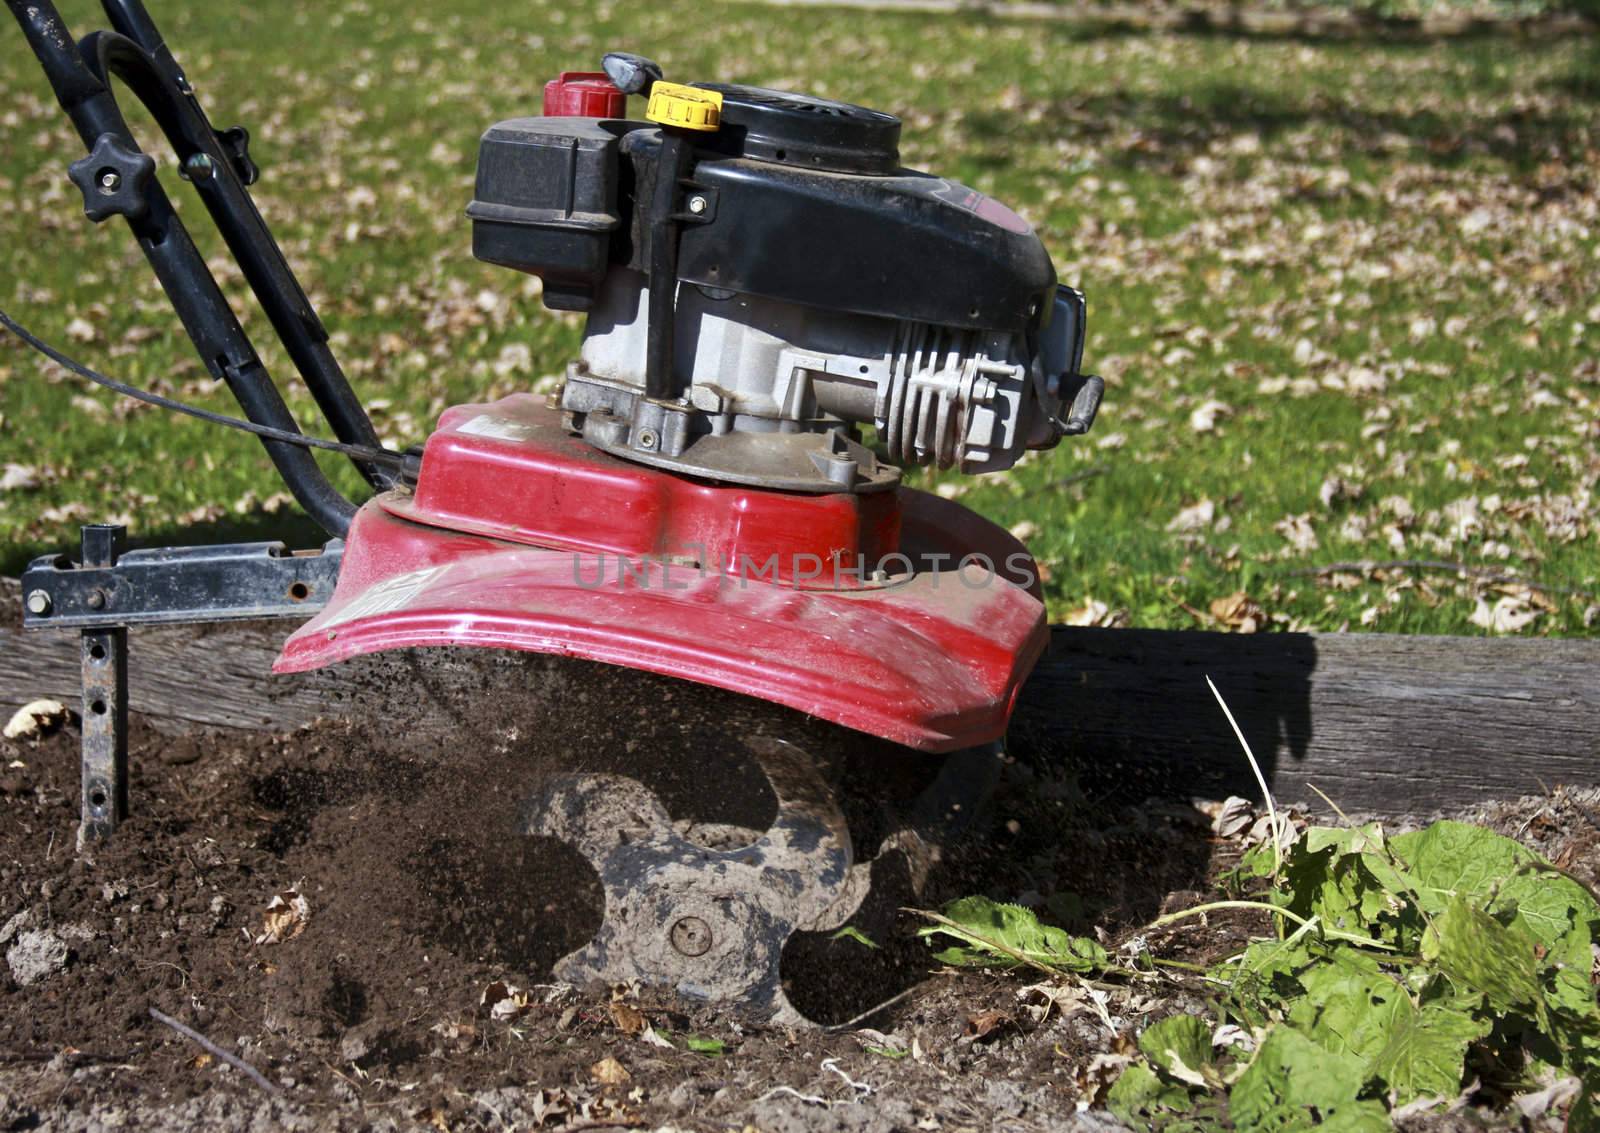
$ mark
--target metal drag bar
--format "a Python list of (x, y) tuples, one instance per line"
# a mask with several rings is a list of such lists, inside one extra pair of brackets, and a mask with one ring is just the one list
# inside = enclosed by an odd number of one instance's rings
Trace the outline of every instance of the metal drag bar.
[(306, 617), (326, 604), (334, 589), (342, 559), (343, 541), (334, 540), (318, 551), (290, 553), (282, 543), (254, 543), (123, 551), (125, 527), (98, 523), (81, 528), (81, 563), (59, 555), (36, 559), (23, 574), (24, 629), (79, 629), (82, 657), (82, 801), (78, 847), (107, 838), (128, 812), (127, 719), (127, 627), (278, 617)]

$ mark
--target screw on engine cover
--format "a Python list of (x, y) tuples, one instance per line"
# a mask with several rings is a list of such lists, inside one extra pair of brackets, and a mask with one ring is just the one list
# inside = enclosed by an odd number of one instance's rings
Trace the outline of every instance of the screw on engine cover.
[(122, 178), (116, 170), (106, 169), (99, 175), (98, 182), (101, 191), (107, 195), (114, 194), (120, 186)]
[(31, 614), (41, 617), (49, 615), (53, 606), (52, 599), (46, 591), (35, 589), (28, 594), (26, 600), (27, 609)]
[(100, 588), (95, 588), (85, 599), (87, 605), (92, 609), (98, 610), (104, 608), (107, 603), (107, 596), (105, 591)]
[(683, 955), (691, 957), (701, 956), (709, 950), (713, 942), (710, 927), (700, 918), (693, 916), (686, 916), (672, 925), (669, 935), (672, 946)]
[(704, 196), (696, 195), (689, 198), (687, 203), (689, 211), (693, 214), (698, 215), (705, 213), (708, 207), (708, 201)]
[(192, 180), (202, 180), (209, 179), (214, 171), (214, 163), (210, 155), (202, 152), (194, 154), (184, 162), (184, 170)]
[(658, 438), (657, 434), (654, 429), (647, 428), (640, 428), (637, 433), (637, 439), (638, 447), (645, 449), (653, 449), (657, 446)]

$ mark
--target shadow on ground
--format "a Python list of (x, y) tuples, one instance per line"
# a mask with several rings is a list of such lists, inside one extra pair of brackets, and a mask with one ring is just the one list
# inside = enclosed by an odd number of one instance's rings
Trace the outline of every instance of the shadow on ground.
[(1176, 803), (1235, 795), (1260, 800), (1260, 788), (1205, 680), (1226, 674), (1226, 700), (1271, 787), (1288, 760), (1304, 759), (1313, 737), (1312, 678), (1318, 662), (1315, 636), (1299, 633), (1245, 635), (1176, 631), (1055, 627), (1051, 654), (1025, 686), (1013, 722), (1009, 746), (1018, 757), (1034, 765), (1071, 768), (1091, 805), (1157, 798)]
[[(1596, 48), (1567, 75), (1549, 82), (1553, 93), (1571, 101), (1565, 105), (1510, 107), (1486, 116), (1469, 117), (1459, 102), (1411, 110), (1377, 110), (1363, 104), (1359, 90), (1349, 94), (1272, 88), (1256, 84), (1208, 81), (1179, 92), (1121, 90), (1071, 96), (1052, 105), (1046, 114), (1055, 135), (1084, 142), (1104, 142), (1132, 124), (1138, 126), (1136, 145), (1105, 148), (1105, 162), (1120, 168), (1167, 168), (1205, 153), (1216, 141), (1250, 131), (1269, 144), (1283, 135), (1311, 128), (1331, 130), (1348, 139), (1350, 152), (1374, 151), (1399, 136), (1412, 144), (1411, 157), (1440, 168), (1452, 168), (1485, 156), (1527, 173), (1550, 161), (1581, 166), (1591, 146), (1597, 86), (1591, 69), (1600, 70), (1600, 48)], [(962, 129), (971, 142), (969, 157), (979, 166), (1007, 166), (1013, 160), (1014, 147), (1007, 139), (1020, 127), (1014, 112), (975, 110), (965, 116)]]

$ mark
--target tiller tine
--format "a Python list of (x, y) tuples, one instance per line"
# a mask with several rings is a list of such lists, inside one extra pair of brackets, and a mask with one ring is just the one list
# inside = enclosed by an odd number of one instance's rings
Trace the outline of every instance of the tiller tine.
[[(769, 829), (728, 848), (728, 829), (675, 823), (655, 796), (634, 779), (612, 774), (564, 774), (550, 779), (523, 810), (522, 833), (555, 837), (576, 849), (594, 866), (604, 893), (604, 919), (594, 939), (555, 964), (555, 977), (575, 985), (638, 983), (666, 988), (691, 999), (736, 1003), (755, 1019), (788, 1025), (808, 1024), (783, 991), (779, 961), (793, 933), (836, 930), (858, 912), (870, 888), (874, 862), (856, 860), (846, 819), (811, 753), (787, 741), (758, 735), (742, 742), (769, 779), (779, 806)], [(907, 808), (904, 822), (880, 842), (879, 857), (903, 855), (912, 892), (920, 896), (929, 871), (949, 842), (968, 828), (999, 775), (999, 745), (985, 745), (948, 756), (939, 774)]]
[(556, 837), (578, 849), (593, 864), (604, 890), (604, 922), (594, 940), (555, 965), (556, 977), (574, 984), (635, 982), (671, 988), (690, 999), (738, 1002), (752, 1015), (782, 1023), (804, 1022), (781, 989), (779, 965), (784, 946), (794, 931), (837, 928), (857, 909), (865, 889), (853, 872), (853, 852), (845, 818), (809, 754), (779, 738), (753, 737), (744, 743), (767, 775), (779, 803), (773, 825), (753, 842), (734, 849), (712, 849), (683, 836), (655, 796), (633, 779), (608, 774), (564, 775), (553, 779), (526, 808), (523, 832)]

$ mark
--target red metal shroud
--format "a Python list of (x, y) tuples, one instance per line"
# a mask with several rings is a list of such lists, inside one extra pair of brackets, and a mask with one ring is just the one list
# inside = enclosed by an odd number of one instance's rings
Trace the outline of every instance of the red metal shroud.
[[(608, 456), (563, 431), (557, 414), (527, 394), (499, 402), (451, 409), (428, 442), (416, 495), (386, 493), (362, 507), (349, 532), (336, 592), (327, 607), (289, 638), (273, 669), (298, 672), (382, 650), (434, 646), (478, 646), (570, 655), (661, 673), (751, 695), (916, 748), (944, 752), (995, 740), (1004, 732), (1016, 694), (1048, 640), (1032, 559), (1008, 533), (958, 505), (916, 490), (811, 496), (704, 483)], [(872, 582), (869, 569), (886, 555), (889, 581)]]

